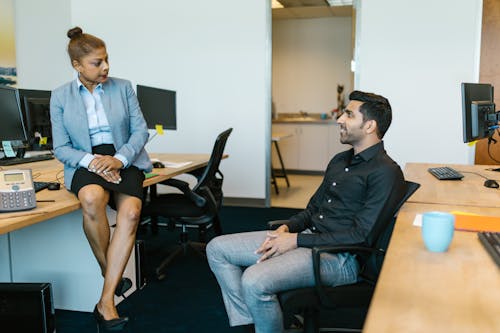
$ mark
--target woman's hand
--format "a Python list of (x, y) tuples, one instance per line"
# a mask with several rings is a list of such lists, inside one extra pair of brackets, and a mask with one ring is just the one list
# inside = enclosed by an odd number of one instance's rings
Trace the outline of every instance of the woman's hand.
[(88, 170), (95, 173), (99, 175), (108, 182), (112, 182), (117, 184), (121, 182), (120, 170), (123, 166), (122, 162), (112, 156), (106, 155), (100, 155), (96, 154), (94, 159), (89, 163)]
[(117, 184), (119, 184), (121, 181), (120, 170), (113, 170), (109, 171), (103, 171), (102, 173), (98, 174), (107, 181), (110, 182)]

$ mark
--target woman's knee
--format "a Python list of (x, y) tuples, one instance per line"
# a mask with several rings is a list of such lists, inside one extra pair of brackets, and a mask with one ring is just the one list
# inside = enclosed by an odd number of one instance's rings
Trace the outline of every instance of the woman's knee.
[(80, 190), (78, 194), (78, 198), (82, 206), (83, 211), (89, 214), (95, 214), (103, 210), (106, 206), (109, 199), (108, 195), (102, 188), (98, 187), (88, 188), (88, 189), (84, 188)]
[(140, 219), (141, 215), (141, 208), (136, 206), (126, 207), (124, 214), (126, 219), (132, 223), (138, 223)]
[(130, 234), (135, 234), (138, 225), (140, 220), (140, 209), (133, 207), (122, 207), (118, 213), (119, 217), (121, 217), (117, 219), (117, 225), (122, 229), (126, 229)]

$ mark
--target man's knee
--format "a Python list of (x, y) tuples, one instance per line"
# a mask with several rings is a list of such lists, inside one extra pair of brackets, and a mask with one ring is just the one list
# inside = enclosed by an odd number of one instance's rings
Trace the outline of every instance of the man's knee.
[(243, 293), (246, 298), (252, 295), (257, 297), (264, 294), (268, 293), (268, 288), (266, 283), (269, 282), (264, 273), (258, 263), (249, 267), (245, 270), (242, 276), (241, 280)]
[(209, 261), (210, 261), (218, 257), (221, 253), (223, 251), (221, 245), (221, 237), (223, 236), (218, 236), (210, 240), (206, 246), (206, 254)]

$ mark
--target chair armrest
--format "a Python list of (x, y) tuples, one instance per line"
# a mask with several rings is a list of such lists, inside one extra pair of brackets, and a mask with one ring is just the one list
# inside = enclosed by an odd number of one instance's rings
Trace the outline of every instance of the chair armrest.
[[(312, 248), (313, 269), (315, 281), (315, 288), (322, 304), (329, 304), (328, 297), (324, 288), (322, 281), (321, 282), (320, 265), (321, 253), (338, 253), (349, 252), (355, 254), (370, 254), (377, 253), (375, 254), (385, 255), (385, 251), (381, 249), (356, 245), (344, 245), (340, 246), (320, 246)], [(374, 284), (377, 282), (375, 281), (367, 280), (367, 282)]]
[(277, 229), (280, 226), (289, 222), (288, 220), (272, 220), (274, 221), (270, 221), (267, 223), (268, 229), (273, 230)]
[(192, 191), (187, 182), (177, 179), (175, 179), (171, 178), (164, 181), (160, 182), (160, 184), (170, 186), (177, 188), (192, 201), (194, 202), (196, 206), (201, 207), (203, 207), (206, 203), (206, 199), (201, 196), (198, 194)]
[(215, 197), (212, 192), (208, 186), (203, 186), (198, 189), (203, 195), (203, 199), (205, 200), (204, 206), (206, 204), (211, 212), (213, 213), (217, 211), (218, 210), (217, 203)]
[(175, 187), (182, 191), (184, 193), (190, 191), (189, 184), (186, 182), (179, 179), (171, 178), (160, 182), (160, 184), (170, 186)]

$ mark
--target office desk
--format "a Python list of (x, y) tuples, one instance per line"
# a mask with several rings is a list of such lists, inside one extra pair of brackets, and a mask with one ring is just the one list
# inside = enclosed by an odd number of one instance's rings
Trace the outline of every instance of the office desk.
[(417, 333), (426, 332), (500, 332), (500, 271), (478, 240), (476, 232), (456, 232), (448, 251), (444, 253), (431, 253), (425, 249), (421, 235), (421, 228), (412, 225), (415, 214), (433, 210), (447, 211), (458, 210), (487, 215), (500, 216), (500, 208), (469, 206), (425, 204), (407, 202), (400, 211), (371, 304), (363, 332), (368, 333), (393, 332)]
[[(55, 200), (55, 202), (45, 202), (37, 203), (37, 208), (28, 211), (18, 212), (0, 213), (0, 235), (6, 233), (56, 217), (80, 209), (80, 203), (74, 195), (61, 186), (62, 191), (54, 191), (42, 190), (36, 194), (37, 200)], [(191, 163), (185, 166), (178, 168), (168, 168), (154, 169), (152, 172), (159, 175), (144, 181), (144, 186), (149, 186), (184, 173), (194, 170), (207, 165), (210, 155), (206, 154), (151, 154), (151, 157), (174, 162), (190, 161)], [(5, 167), (5, 169), (22, 169), (31, 168), (33, 175), (35, 181), (57, 181), (58, 177), (60, 182), (63, 183), (63, 165), (56, 160), (51, 160)]]
[[(103, 284), (99, 268), (82, 230), (82, 219), (79, 200), (64, 188), (58, 191), (43, 190), (37, 193), (37, 200), (55, 200), (55, 202), (37, 203), (37, 208), (26, 212), (0, 213), (0, 282), (51, 282), (54, 292), (55, 308), (83, 311), (92, 311)], [(210, 156), (206, 154), (152, 154), (152, 157), (176, 162), (190, 161), (193, 162), (180, 168), (166, 168), (152, 170), (159, 175), (145, 180), (144, 186), (148, 186), (183, 173), (205, 166), (208, 162)], [(5, 167), (9, 169), (31, 168), (34, 176), (39, 175), (35, 180), (40, 181), (55, 181), (58, 175), (63, 183), (62, 164), (54, 160)], [(135, 282), (134, 252), (124, 274)], [(108, 216), (110, 224), (114, 224), (116, 212), (108, 208)], [(132, 289), (129, 294), (135, 290), (135, 283)]]
[(500, 189), (488, 188), (483, 186), (485, 178), (473, 173), (478, 173), (483, 176), (492, 179), (500, 180), (500, 172), (488, 171), (485, 169), (499, 166), (471, 165), (461, 165), (445, 164), (461, 172), (465, 177), (461, 180), (438, 180), (426, 170), (431, 167), (445, 166), (441, 164), (415, 163), (408, 163), (404, 169), (405, 179), (417, 182), (421, 184), (420, 189), (407, 201), (412, 202), (471, 206), (488, 207), (500, 207)]

